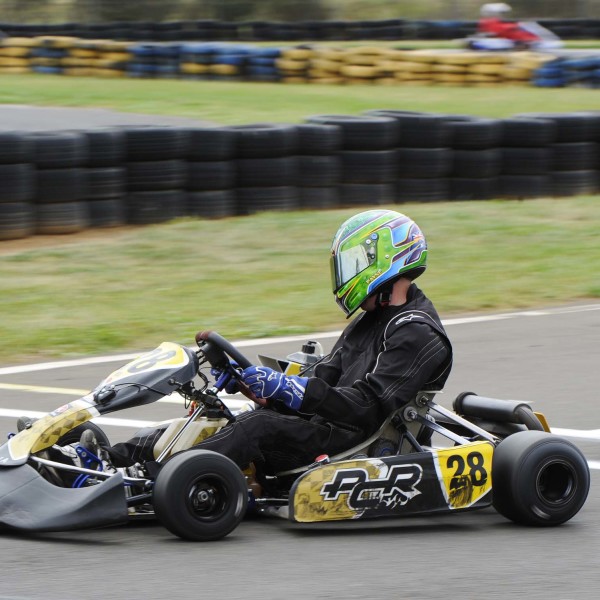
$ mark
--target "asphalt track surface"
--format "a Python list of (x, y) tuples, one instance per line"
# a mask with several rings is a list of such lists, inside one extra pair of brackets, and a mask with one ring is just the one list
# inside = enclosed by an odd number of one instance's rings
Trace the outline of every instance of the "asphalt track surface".
[(133, 126), (155, 126), (160, 125), (184, 127), (203, 126), (216, 126), (216, 124), (184, 117), (161, 115), (149, 115), (133, 113), (126, 113), (96, 108), (50, 107), (37, 107), (26, 105), (0, 105), (0, 130), (43, 132), (63, 130), (87, 130), (106, 127)]
[[(251, 600), (330, 598), (458, 598), (597, 599), (600, 580), (600, 412), (599, 381), (600, 303), (482, 317), (444, 319), (455, 348), (456, 362), (444, 394), (436, 399), (449, 408), (456, 394), (467, 389), (483, 395), (534, 401), (534, 408), (545, 413), (552, 427), (570, 437), (584, 452), (592, 468), (592, 485), (586, 506), (571, 522), (553, 529), (522, 528), (507, 521), (492, 509), (437, 517), (331, 524), (324, 527), (297, 526), (275, 517), (246, 520), (225, 540), (203, 544), (180, 541), (154, 521), (96, 530), (26, 536), (4, 532), (0, 533), (0, 599), (37, 599), (52, 600), (124, 598), (218, 598)], [(89, 390), (127, 359), (123, 356), (62, 364), (0, 367), (0, 436), (15, 429), (15, 413), (46, 412), (77, 397), (79, 390)], [(184, 410), (169, 402), (159, 403), (110, 415), (113, 424), (102, 424), (112, 441), (124, 439), (135, 430), (127, 420), (152, 421), (181, 415)], [(253, 362), (258, 353), (281, 357), (297, 349), (306, 338), (241, 343), (240, 348)], [(326, 350), (334, 343), (331, 335), (318, 338)]]

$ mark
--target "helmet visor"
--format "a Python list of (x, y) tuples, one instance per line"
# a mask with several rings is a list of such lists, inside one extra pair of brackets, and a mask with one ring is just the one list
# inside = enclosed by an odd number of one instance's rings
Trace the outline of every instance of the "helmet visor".
[(336, 254), (332, 255), (331, 260), (333, 287), (334, 292), (347, 283), (357, 275), (373, 264), (376, 258), (376, 244), (369, 239), (362, 243), (340, 251)]

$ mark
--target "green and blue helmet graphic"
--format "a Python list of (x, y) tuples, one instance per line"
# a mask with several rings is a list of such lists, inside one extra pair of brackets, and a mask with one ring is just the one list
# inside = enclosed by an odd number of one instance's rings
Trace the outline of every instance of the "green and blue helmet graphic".
[(427, 244), (425, 238), (417, 224), (405, 215), (391, 210), (370, 210), (355, 215), (343, 223), (334, 237), (331, 249), (331, 271), (333, 292), (339, 305), (347, 316), (351, 316), (369, 296), (376, 292), (384, 283), (392, 281), (402, 275), (413, 279), (422, 274), (426, 267), (427, 255)]

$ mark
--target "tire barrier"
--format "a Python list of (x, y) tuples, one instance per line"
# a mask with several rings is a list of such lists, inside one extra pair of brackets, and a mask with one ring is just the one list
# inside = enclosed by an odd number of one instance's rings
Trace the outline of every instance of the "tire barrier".
[(299, 208), (300, 202), (297, 186), (298, 180), (298, 163), (297, 159), (298, 135), (295, 125), (261, 124), (233, 126), (236, 136), (236, 156), (237, 184), (236, 190), (238, 214), (247, 215), (264, 210), (289, 210)]
[(600, 56), (571, 58), (559, 57), (547, 62), (533, 71), (532, 84), (538, 87), (562, 87), (575, 86), (591, 88), (600, 88)]
[(199, 127), (131, 126), (80, 131), (60, 131), (39, 133), (0, 131), (0, 241), (40, 234), (69, 234), (92, 228), (159, 223), (180, 217), (214, 219), (268, 210), (317, 209), (416, 202), (562, 197), (600, 192), (600, 111), (569, 113), (524, 113), (501, 119), (380, 109), (357, 115), (314, 115), (297, 125), (261, 123), (231, 127)]
[(228, 81), (255, 81), (293, 83), (402, 85), (408, 84), (470, 86), (478, 87), (511, 84), (530, 84), (543, 87), (563, 87), (571, 85), (600, 88), (600, 57), (595, 55), (566, 58), (547, 53), (425, 50), (404, 50), (374, 46), (359, 46), (348, 48), (303, 45), (295, 47), (281, 48), (222, 42), (146, 43), (83, 40), (78, 38), (45, 36), (36, 38), (10, 37), (0, 40), (0, 74), (34, 73), (100, 77), (171, 78)]
[(187, 169), (186, 161), (190, 141), (189, 130), (169, 127), (133, 127), (125, 129), (126, 171), (126, 180), (127, 194), (125, 200), (126, 217), (129, 223), (142, 225), (165, 222), (186, 214), (186, 197), (185, 192)]
[[(168, 42), (177, 41), (245, 41), (268, 42), (370, 40), (451, 40), (463, 38), (474, 33), (477, 26), (477, 21), (388, 19), (383, 20), (349, 21), (311, 21), (287, 23), (262, 21), (242, 22), (226, 22), (214, 20), (184, 20), (158, 23), (148, 22), (122, 22), (85, 24), (81, 23), (35, 24), (0, 23), (0, 30), (13, 37), (67, 36), (85, 39), (112, 39), (116, 40)], [(580, 19), (538, 19), (539, 23), (563, 39), (600, 39), (600, 19)]]

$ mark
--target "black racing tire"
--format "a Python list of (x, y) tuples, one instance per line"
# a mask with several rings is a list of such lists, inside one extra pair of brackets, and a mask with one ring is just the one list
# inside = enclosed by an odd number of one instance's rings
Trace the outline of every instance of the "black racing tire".
[(597, 170), (577, 170), (575, 171), (554, 171), (551, 173), (552, 185), (552, 195), (559, 197), (593, 194), (599, 190), (600, 186), (600, 176)]
[(87, 138), (89, 150), (87, 166), (92, 167), (108, 167), (119, 166), (124, 162), (126, 154), (126, 137), (124, 131), (119, 129), (105, 128), (97, 129), (83, 132)]
[(450, 200), (488, 200), (499, 196), (498, 190), (499, 186), (498, 177), (467, 178), (449, 177), (450, 187)]
[(500, 175), (499, 179), (499, 184), (500, 196), (504, 198), (515, 199), (540, 198), (550, 196), (552, 187), (550, 177), (546, 175)]
[(593, 141), (594, 131), (596, 124), (595, 118), (593, 114), (584, 112), (564, 113), (536, 113), (524, 113), (512, 116), (515, 117), (523, 117), (550, 120), (554, 122), (556, 127), (556, 136), (555, 141), (559, 143), (568, 143)]
[(398, 124), (398, 146), (408, 148), (443, 148), (448, 146), (450, 141), (450, 129), (444, 115), (430, 113), (411, 111), (377, 109), (367, 111), (363, 114), (370, 116), (394, 118)]
[(340, 197), (340, 206), (363, 206), (367, 207), (376, 206), (393, 203), (396, 201), (396, 185), (393, 183), (344, 183), (338, 186)]
[(183, 189), (185, 185), (187, 173), (187, 166), (185, 161), (181, 160), (162, 160), (158, 161), (149, 161), (131, 162), (127, 163), (127, 188), (132, 191), (155, 191), (162, 190)]
[(210, 219), (215, 219), (228, 217), (236, 215), (236, 194), (234, 190), (210, 190), (206, 191), (192, 191), (187, 194), (186, 215), (194, 217), (200, 217)]
[(124, 196), (126, 187), (127, 172), (125, 167), (97, 167), (87, 169), (88, 179), (88, 199), (98, 199), (119, 198)]
[(397, 152), (394, 148), (390, 150), (352, 151), (341, 151), (338, 155), (341, 160), (342, 172), (341, 176), (343, 184), (381, 184), (394, 182), (397, 178), (398, 174), (397, 161), (398, 163)]
[(591, 142), (578, 142), (574, 143), (560, 143), (551, 145), (552, 161), (552, 171), (558, 171), (593, 170), (597, 169), (600, 164), (599, 159), (598, 144)]
[(306, 118), (307, 123), (338, 126), (342, 131), (342, 146), (344, 150), (370, 151), (394, 148), (397, 144), (398, 138), (398, 126), (396, 120), (389, 117), (378, 116), (326, 115), (318, 115)]
[(186, 193), (180, 190), (161, 190), (157, 191), (149, 191), (131, 192), (124, 198), (127, 222), (131, 224), (142, 225), (154, 224), (167, 222), (178, 217), (184, 216), (186, 208)]
[(298, 138), (298, 153), (301, 155), (335, 155), (338, 151), (342, 149), (342, 131), (339, 126), (323, 124), (304, 123), (297, 126)]
[(66, 168), (38, 169), (35, 174), (36, 189), (35, 200), (36, 204), (44, 204), (68, 202), (73, 202), (83, 200), (87, 198), (89, 194), (89, 178), (88, 169), (76, 167), (72, 168)]
[(110, 446), (110, 440), (104, 431), (96, 424), (89, 421), (76, 427), (60, 437), (56, 443), (60, 446), (65, 446), (70, 444), (79, 442), (84, 431), (88, 430), (92, 430), (100, 446)]
[(431, 148), (413, 147), (415, 148), (402, 147), (397, 150), (398, 171), (397, 171), (399, 178), (412, 178), (416, 179), (429, 178), (435, 178), (447, 176), (452, 170), (453, 151), (448, 148)]
[(211, 451), (201, 450), (189, 450), (177, 454), (166, 463), (159, 472), (155, 482), (153, 493), (153, 506), (159, 522), (173, 534), (185, 540), (198, 541), (213, 541), (225, 537), (240, 524), (246, 512), (248, 501), (248, 490), (245, 478), (237, 465), (227, 457)]
[(60, 202), (36, 205), (35, 224), (35, 229), (37, 234), (51, 235), (77, 233), (88, 228), (90, 224), (89, 209), (89, 203), (86, 201), (70, 201), (68, 202)]
[(446, 118), (450, 128), (450, 138), (452, 147), (458, 149), (474, 149), (493, 148), (498, 146), (500, 142), (502, 134), (502, 126), (500, 120), (469, 116), (455, 115), (448, 115)]
[(297, 152), (298, 134), (295, 126), (282, 124), (270, 124), (241, 125), (232, 127), (236, 134), (236, 150), (238, 158), (267, 158), (293, 155)]
[(494, 452), (492, 466), (493, 494), (493, 505), (500, 514), (519, 524), (542, 527), (559, 525), (567, 521), (577, 514), (584, 504), (588, 494), (590, 485), (590, 476), (588, 464), (582, 452), (568, 440), (546, 432), (536, 431), (522, 431), (509, 436), (498, 445)]
[(450, 199), (450, 186), (448, 178), (402, 178), (397, 180), (396, 189), (396, 202), (400, 203), (405, 202), (427, 202), (446, 201)]
[(117, 227), (126, 224), (125, 206), (123, 198), (109, 198), (93, 200), (88, 203), (90, 222), (90, 227), (95, 228)]
[(35, 192), (35, 176), (36, 172), (33, 165), (26, 163), (18, 163), (14, 164), (0, 164), (0, 203), (5, 202), (13, 203), (26, 202), (33, 199)]
[(236, 164), (234, 160), (218, 161), (202, 161), (198, 162), (192, 161), (187, 162), (187, 166), (186, 189), (197, 191), (222, 190), (230, 189), (236, 186)]
[(499, 175), (502, 165), (502, 155), (499, 149), (495, 148), (487, 148), (489, 149), (469, 150), (454, 150), (452, 154), (452, 177), (472, 178), (493, 177)]
[(284, 211), (297, 209), (299, 206), (299, 201), (298, 188), (291, 186), (278, 186), (274, 187), (240, 187), (236, 189), (237, 201), (237, 214), (242, 215), (248, 215), (263, 211)]
[(510, 117), (501, 120), (502, 128), (501, 146), (522, 148), (523, 147), (543, 147), (548, 146), (556, 141), (557, 133), (557, 127), (555, 122), (549, 119), (518, 117)]
[(206, 127), (191, 128), (189, 135), (189, 140), (188, 159), (193, 162), (214, 161), (227, 161), (233, 159), (236, 154), (236, 131), (230, 128)]
[(296, 185), (298, 177), (298, 162), (296, 156), (285, 156), (277, 158), (251, 158), (239, 159), (236, 161), (237, 175), (237, 185), (241, 187), (282, 186), (292, 186)]
[(297, 156), (298, 164), (298, 172), (299, 182), (302, 186), (323, 187), (334, 186), (340, 183), (342, 175), (342, 165), (339, 156), (311, 155)]
[(319, 209), (329, 209), (338, 207), (340, 203), (338, 187), (332, 186), (330, 187), (302, 187), (298, 188), (300, 208)]
[(35, 210), (33, 204), (28, 202), (15, 202), (13, 203), (0, 203), (0, 241), (25, 238), (34, 234), (34, 216)]
[(0, 164), (24, 163), (33, 162), (33, 143), (31, 134), (15, 131), (0, 131)]
[(131, 162), (146, 161), (164, 161), (183, 158), (187, 155), (189, 146), (189, 129), (170, 127), (141, 127), (126, 128), (125, 133), (126, 137), (125, 142), (127, 160)]
[(508, 175), (519, 175), (526, 176), (541, 175), (548, 174), (551, 168), (552, 160), (552, 150), (548, 147), (505, 147), (500, 149), (502, 157), (502, 173)]
[(32, 134), (34, 161), (39, 168), (44, 169), (61, 169), (85, 165), (88, 161), (89, 151), (88, 141), (84, 133), (72, 131), (56, 131), (54, 132), (43, 132)]

